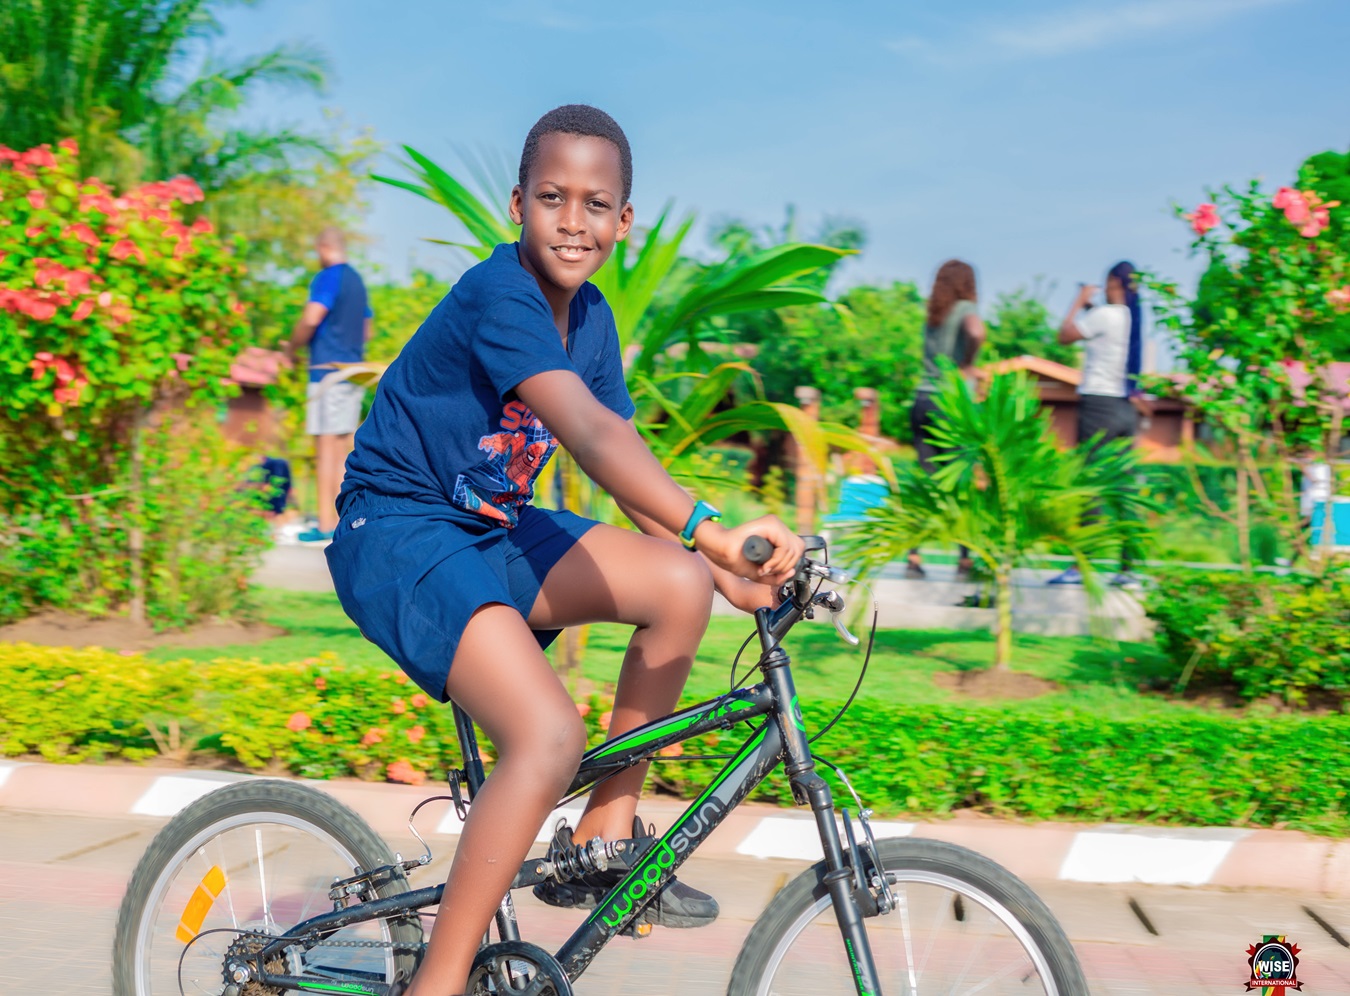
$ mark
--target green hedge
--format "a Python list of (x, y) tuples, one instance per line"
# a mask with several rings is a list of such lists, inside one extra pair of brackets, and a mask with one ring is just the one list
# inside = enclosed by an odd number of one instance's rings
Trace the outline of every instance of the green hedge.
[[(1017, 704), (994, 707), (918, 706), (859, 701), (819, 746), (820, 755), (842, 765), (866, 803), (885, 815), (947, 814), (964, 808), (1014, 818), (1290, 827), (1329, 834), (1350, 834), (1350, 770), (1344, 746), (1350, 739), (1350, 716), (1267, 716), (1195, 712), (1127, 719)], [(234, 660), (157, 662), (100, 651), (0, 645), (0, 754), (36, 754), (53, 761), (143, 758), (165, 752), (183, 758), (223, 758), (245, 766), (321, 778), (347, 775), (410, 782), (438, 779), (457, 752), (450, 709), (421, 697), (399, 672), (345, 667), (330, 654), (284, 665)], [(687, 758), (654, 766), (658, 783), (679, 793), (702, 786), (722, 762)], [(607, 702), (594, 698), (582, 706), (593, 743), (600, 740)], [(787, 803), (790, 795), (780, 774), (763, 785), (758, 797)], [(805, 711), (808, 729), (818, 729), (838, 706), (818, 703)], [(707, 737), (709, 749), (724, 752), (740, 742), (740, 730)]]
[(1149, 618), (1156, 624), (1158, 645), (1173, 662), (1175, 678), (1233, 686), (1248, 701), (1271, 695), (1293, 705), (1350, 703), (1350, 575), (1330, 575), (1323, 579), (1294, 575), (1284, 577), (1234, 572), (1158, 571), (1144, 602)]

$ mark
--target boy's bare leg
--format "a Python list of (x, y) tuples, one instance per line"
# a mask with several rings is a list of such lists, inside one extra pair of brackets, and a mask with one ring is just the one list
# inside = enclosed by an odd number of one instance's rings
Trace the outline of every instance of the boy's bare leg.
[(409, 996), (447, 996), (465, 992), (468, 973), (482, 937), (544, 821), (574, 777), (585, 745), (585, 728), (574, 705), (516, 608), (492, 603), (477, 610), (460, 640), (446, 687), (451, 698), (467, 711), (490, 738), (498, 758), (491, 774), (474, 800), (459, 840), (425, 957), (408, 991)]
[[(636, 626), (621, 668), (609, 732), (612, 737), (671, 712), (679, 699), (709, 619), (713, 588), (712, 575), (703, 559), (672, 542), (601, 524), (588, 531), (549, 573), (528, 619), (533, 628), (550, 629), (597, 621), (612, 621)], [(574, 834), (579, 841), (598, 835), (611, 840), (630, 836), (638, 798), (648, 766), (642, 763), (604, 782), (593, 791)]]

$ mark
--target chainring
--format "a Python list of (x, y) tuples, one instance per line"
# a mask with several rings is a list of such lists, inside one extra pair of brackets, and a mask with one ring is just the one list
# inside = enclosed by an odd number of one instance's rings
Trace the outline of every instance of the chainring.
[(564, 970), (549, 953), (536, 945), (520, 941), (506, 941), (482, 947), (475, 958), (468, 982), (468, 993), (472, 996), (572, 996), (573, 991)]

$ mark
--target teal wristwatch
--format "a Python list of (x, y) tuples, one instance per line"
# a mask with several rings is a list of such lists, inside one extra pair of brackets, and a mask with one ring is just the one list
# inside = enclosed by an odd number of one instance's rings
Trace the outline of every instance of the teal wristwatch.
[(700, 500), (696, 502), (693, 510), (684, 528), (678, 536), (687, 549), (692, 550), (696, 548), (694, 533), (697, 527), (705, 521), (720, 521), (722, 515), (716, 508), (706, 502)]

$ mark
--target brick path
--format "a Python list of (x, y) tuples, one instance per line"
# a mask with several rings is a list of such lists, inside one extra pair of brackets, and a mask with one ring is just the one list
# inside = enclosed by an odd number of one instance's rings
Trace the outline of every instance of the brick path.
[[(1350, 995), (1350, 949), (1338, 946), (1302, 909), (1309, 905), (1343, 935), (1350, 935), (1350, 900), (1328, 901), (1274, 891), (1088, 885), (1059, 882), (1035, 884), (1073, 939), (1095, 993), (1105, 996), (1181, 994), (1203, 996), (1243, 992), (1244, 948), (1265, 933), (1286, 933), (1303, 948), (1299, 972), (1309, 996)], [(6, 994), (108, 994), (110, 986), (109, 964), (116, 909), (130, 870), (162, 821), (141, 817), (94, 818), (0, 809), (0, 935), (6, 940), (0, 955), (0, 992)], [(755, 916), (778, 887), (803, 866), (797, 862), (720, 858), (692, 860), (683, 878), (716, 892), (725, 913), (715, 926), (697, 931), (657, 931), (647, 940), (616, 940), (576, 985), (577, 996), (655, 996), (724, 993), (734, 958)], [(527, 938), (553, 949), (578, 921), (575, 914), (542, 907), (526, 894), (520, 904)], [(1161, 936), (1150, 936), (1126, 902), (1134, 898)], [(440, 874), (448, 857), (444, 855), (418, 879), (430, 882)]]

